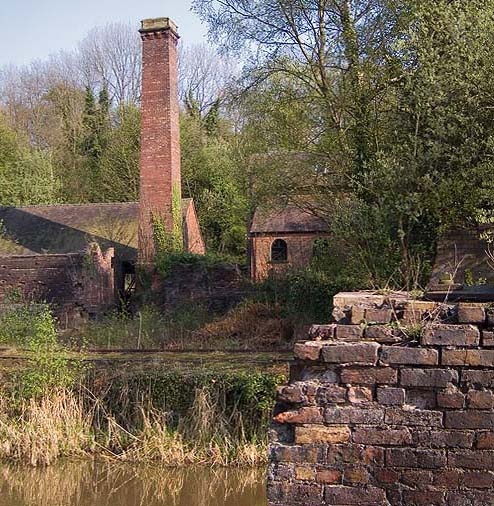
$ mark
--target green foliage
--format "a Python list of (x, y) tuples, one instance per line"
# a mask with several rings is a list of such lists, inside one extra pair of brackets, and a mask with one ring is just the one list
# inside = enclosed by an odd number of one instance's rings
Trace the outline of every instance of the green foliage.
[(0, 343), (7, 344), (24, 348), (29, 352), (29, 365), (13, 375), (14, 395), (20, 398), (39, 397), (48, 391), (57, 388), (72, 386), (83, 370), (82, 364), (77, 361), (69, 361), (59, 347), (57, 339), (56, 323), (49, 306), (42, 304), (20, 304), (0, 315)]
[(172, 272), (175, 266), (194, 266), (201, 267), (205, 269), (209, 269), (213, 268), (219, 264), (228, 263), (234, 260), (230, 257), (213, 253), (208, 253), (204, 255), (200, 255), (186, 252), (180, 253), (170, 253), (159, 251), (156, 257), (156, 267), (161, 276), (166, 277)]

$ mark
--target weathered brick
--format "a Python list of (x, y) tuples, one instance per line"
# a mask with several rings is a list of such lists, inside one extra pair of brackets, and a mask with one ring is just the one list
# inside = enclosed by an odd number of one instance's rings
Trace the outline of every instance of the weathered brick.
[(371, 325), (366, 328), (364, 332), (365, 338), (367, 340), (373, 340), (379, 343), (397, 343), (402, 341), (405, 336), (401, 330), (389, 326), (377, 325)]
[(434, 476), (433, 472), (429, 470), (419, 469), (401, 469), (401, 480), (397, 480), (397, 482), (401, 481), (405, 485), (415, 488), (418, 482), (423, 487), (428, 485), (432, 485), (434, 481)]
[(289, 503), (294, 504), (303, 504), (309, 506), (320, 506), (323, 499), (323, 486), (316, 483), (309, 483), (292, 483), (284, 484), (283, 504)]
[(482, 331), (482, 346), (487, 347), (494, 347), (494, 332), (492, 331)]
[(461, 480), (463, 472), (461, 470), (453, 469), (444, 469), (442, 470), (436, 470), (433, 475), (433, 482), (434, 486), (449, 489), (460, 488)]
[(300, 385), (285, 385), (287, 386), (280, 387), (277, 392), (277, 399), (282, 402), (296, 404), (304, 402), (306, 399), (302, 392), (302, 389)]
[(351, 324), (354, 325), (358, 325), (362, 324), (365, 320), (365, 307), (353, 306), (351, 312)]
[(359, 386), (355, 387), (348, 387), (348, 401), (352, 404), (367, 404), (373, 401), (373, 391), (371, 388), (363, 386)]
[(315, 407), (303, 407), (297, 410), (286, 411), (278, 414), (273, 418), (275, 422), (283, 424), (285, 423), (292, 424), (297, 424), (322, 423), (324, 413), (323, 408)]
[(493, 500), (492, 491), (478, 491), (468, 490), (466, 491), (455, 491), (447, 493), (446, 502), (447, 506), (491, 506), (494, 504)]
[(442, 364), (449, 366), (479, 366), (494, 367), (494, 350), (444, 350), (442, 357)]
[(445, 428), (470, 429), (494, 429), (494, 413), (492, 413), (481, 411), (449, 411), (445, 413)]
[(350, 428), (344, 426), (307, 425), (309, 426), (297, 426), (295, 429), (295, 440), (296, 444), (328, 443), (342, 443), (350, 440)]
[(352, 438), (353, 442), (358, 444), (392, 446), (405, 446), (412, 443), (412, 437), (409, 429), (404, 427), (395, 429), (388, 428), (368, 427), (359, 427), (353, 430)]
[(358, 464), (363, 465), (370, 465), (379, 467), (384, 465), (384, 449), (379, 447), (367, 446), (351, 443), (347, 443), (343, 445), (329, 445), (326, 456), (326, 464), (331, 465), (336, 465), (340, 466), (344, 464), (350, 464), (354, 465)]
[(325, 362), (342, 364), (349, 363), (367, 365), (373, 365), (377, 364), (379, 344), (377, 343), (351, 343), (347, 344), (325, 345), (322, 349), (322, 358)]
[(484, 307), (477, 305), (471, 305), (460, 303), (458, 306), (458, 310), (457, 314), (459, 323), (483, 324), (486, 319), (486, 315)]
[(444, 467), (447, 463), (446, 452), (441, 450), (400, 448), (386, 450), (386, 465), (392, 467), (415, 468), (435, 469)]
[(454, 451), (452, 450), (448, 452), (448, 466), (452, 467), (469, 469), (490, 470), (494, 470), (494, 451), (484, 450), (478, 450), (474, 451), (468, 450), (462, 450)]
[(477, 434), (476, 438), (475, 447), (479, 449), (494, 449), (494, 432), (482, 432)]
[(413, 439), (415, 444), (420, 447), (443, 448), (472, 448), (474, 440), (474, 431), (446, 430), (433, 430), (425, 431), (421, 429), (413, 432)]
[(458, 375), (457, 371), (444, 369), (403, 369), (401, 372), (401, 385), (405, 386), (426, 387), (441, 388), (445, 387), (450, 383), (458, 382)]
[(470, 325), (459, 325), (433, 324), (425, 328), (424, 332), (421, 338), (421, 343), (424, 345), (451, 346), (475, 346), (479, 344), (480, 340), (480, 331), (476, 326)]
[(467, 404), (469, 408), (474, 409), (494, 409), (494, 395), (492, 391), (488, 391), (470, 390), (467, 395)]
[(338, 385), (331, 384), (329, 385), (322, 386), (317, 389), (316, 401), (318, 405), (324, 405), (336, 403), (345, 403), (347, 395), (347, 389)]
[(438, 365), (438, 350), (406, 347), (382, 346), (380, 356), (381, 362), (387, 365), (403, 364), (418, 365)]
[(468, 385), (475, 386), (477, 385), (481, 387), (491, 388), (494, 387), (494, 370), (483, 371), (477, 370), (463, 370), (461, 374), (461, 382)]
[(463, 487), (468, 488), (491, 488), (494, 484), (494, 474), (491, 472), (476, 472), (472, 471), (470, 472), (465, 472), (462, 478), (462, 483)]
[(381, 387), (377, 389), (377, 399), (380, 404), (392, 406), (395, 405), (403, 405), (405, 402), (405, 390), (401, 388), (387, 387)]
[(316, 477), (316, 472), (314, 468), (309, 466), (296, 466), (295, 469), (295, 476), (297, 480), (306, 481), (315, 481)]
[(326, 423), (331, 424), (378, 424), (384, 420), (384, 410), (380, 409), (365, 409), (362, 407), (330, 407), (325, 410), (324, 417)]
[(341, 371), (341, 379), (342, 383), (371, 385), (374, 384), (395, 384), (397, 381), (397, 371), (389, 367), (378, 367), (368, 368), (363, 367), (359, 368), (346, 368)]
[(315, 325), (315, 324), (310, 327), (309, 332), (309, 337), (313, 340), (329, 340), (334, 339), (335, 335), (336, 326), (335, 324), (323, 325)]
[(334, 484), (341, 483), (342, 479), (342, 473), (340, 470), (332, 469), (321, 469), (316, 471), (316, 481), (320, 483), (329, 484)]
[(462, 409), (465, 404), (465, 395), (457, 389), (453, 387), (450, 387), (445, 390), (437, 393), (437, 403), (438, 407), (444, 408), (457, 409)]
[(353, 340), (358, 341), (362, 339), (363, 335), (363, 327), (356, 325), (342, 325), (338, 324), (336, 328), (336, 338), (342, 340), (346, 340), (351, 341)]
[(426, 490), (421, 489), (419, 490), (403, 490), (403, 504), (410, 506), (445, 506), (445, 497), (446, 493), (445, 491), (437, 490), (426, 489)]
[(323, 448), (310, 446), (298, 446), (279, 444), (271, 444), (269, 450), (270, 461), (275, 463), (279, 462), (296, 463), (315, 463), (323, 461), (325, 458), (325, 452)]
[(369, 472), (365, 467), (359, 466), (347, 466), (343, 472), (343, 483), (346, 485), (364, 485), (370, 481), (370, 476)]
[(395, 314), (392, 309), (382, 308), (367, 308), (365, 312), (365, 319), (367, 323), (374, 324), (387, 324), (395, 319)]
[(408, 410), (395, 408), (387, 408), (385, 415), (385, 423), (393, 425), (419, 426), (424, 427), (437, 428), (442, 427), (443, 416), (442, 412), (416, 409), (412, 410)]
[(304, 360), (317, 361), (320, 357), (320, 352), (322, 347), (322, 343), (317, 341), (308, 341), (306, 342), (302, 342), (296, 343), (294, 347), (294, 352), (297, 359)]
[(348, 506), (353, 505), (386, 504), (386, 495), (384, 490), (376, 487), (359, 487), (337, 486), (326, 486), (324, 497), (327, 504), (336, 505), (344, 505)]
[(414, 407), (420, 409), (432, 410), (436, 409), (437, 405), (436, 393), (435, 390), (430, 389), (418, 388), (413, 388), (406, 391), (406, 404)]
[(376, 481), (379, 483), (388, 484), (394, 484), (399, 482), (401, 474), (395, 470), (387, 468), (381, 469), (382, 468), (377, 468), (374, 473)]
[(289, 481), (295, 477), (294, 468), (294, 464), (276, 463), (269, 463), (268, 465), (267, 472), (268, 480), (276, 481), (277, 480), (284, 480)]

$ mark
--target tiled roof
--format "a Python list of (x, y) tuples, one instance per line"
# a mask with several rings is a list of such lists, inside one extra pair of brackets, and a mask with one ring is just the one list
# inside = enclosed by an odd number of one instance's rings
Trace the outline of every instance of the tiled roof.
[[(124, 203), (69, 204), (40, 206), (14, 207), (0, 207), (0, 255), (19, 254), (70, 253), (84, 250), (91, 239), (97, 241), (103, 249), (113, 246), (121, 259), (135, 260), (137, 249), (138, 227), (138, 202)], [(182, 199), (182, 212), (185, 217), (192, 199)]]
[(328, 225), (324, 220), (307, 211), (292, 205), (288, 205), (281, 208), (266, 210), (258, 208), (255, 213), (253, 219), (250, 232), (253, 234), (270, 233), (306, 233), (317, 232), (319, 233), (328, 232)]

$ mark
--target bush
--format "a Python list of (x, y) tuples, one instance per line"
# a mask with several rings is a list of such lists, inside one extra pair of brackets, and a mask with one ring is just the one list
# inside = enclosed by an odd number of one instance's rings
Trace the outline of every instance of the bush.
[(170, 274), (174, 267), (175, 266), (196, 266), (208, 269), (213, 268), (219, 264), (226, 263), (235, 263), (235, 259), (213, 253), (208, 253), (204, 255), (200, 255), (186, 252), (176, 253), (158, 252), (156, 256), (156, 267), (158, 272), (164, 277)]

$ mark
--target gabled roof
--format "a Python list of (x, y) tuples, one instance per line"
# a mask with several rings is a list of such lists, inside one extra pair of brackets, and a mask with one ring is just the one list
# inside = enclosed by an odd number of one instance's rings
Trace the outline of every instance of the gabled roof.
[[(126, 260), (135, 260), (137, 253), (138, 229), (138, 214), (139, 204), (135, 202), (119, 203), (71, 204), (40, 206), (14, 207), (0, 207), (0, 255), (27, 254), (41, 254), (72, 253), (82, 251), (86, 248), (88, 242), (94, 240), (104, 249), (112, 246), (120, 258)], [(185, 219), (192, 203), (192, 199), (182, 199), (182, 214)]]
[(293, 233), (327, 233), (329, 228), (326, 222), (309, 211), (301, 209), (293, 205), (286, 205), (286, 206), (269, 210), (258, 208), (255, 212), (250, 231), (251, 234)]

